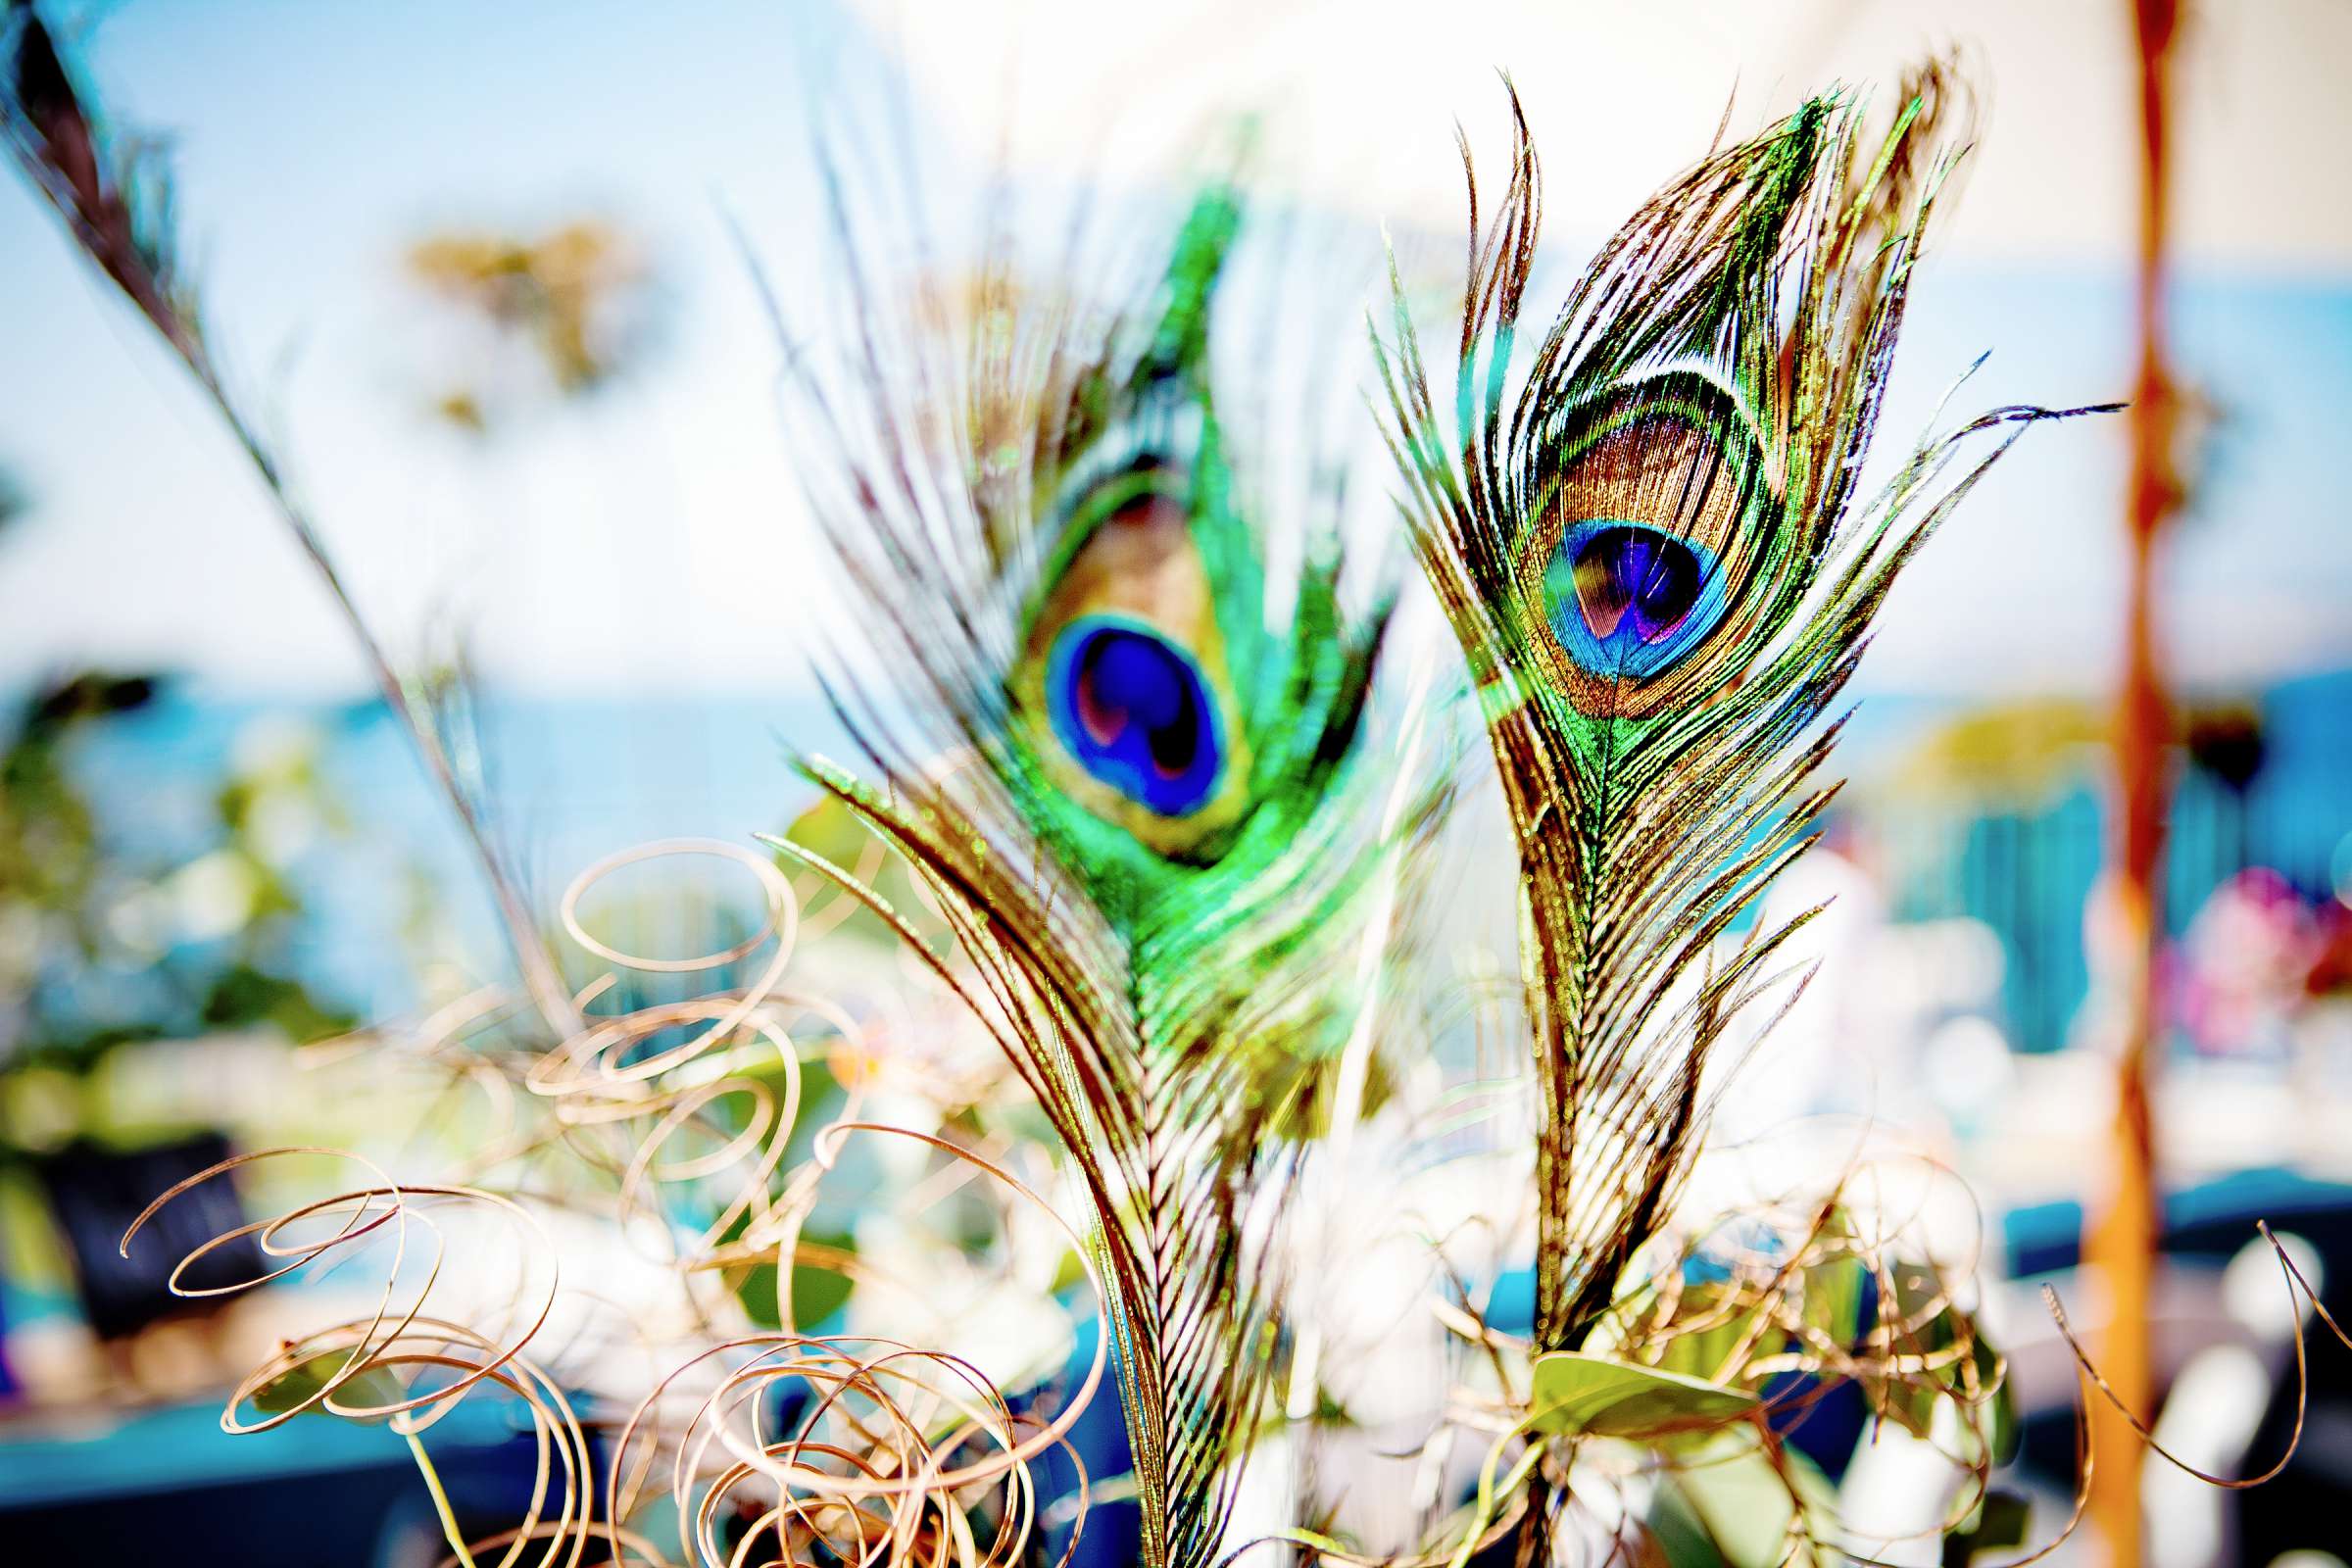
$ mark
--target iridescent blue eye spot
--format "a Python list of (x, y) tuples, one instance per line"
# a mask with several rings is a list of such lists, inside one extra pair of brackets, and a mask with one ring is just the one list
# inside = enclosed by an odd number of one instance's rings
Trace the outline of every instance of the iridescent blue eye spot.
[(1699, 643), (1723, 617), (1725, 603), (1722, 573), (1712, 553), (1697, 542), (1642, 523), (1597, 517), (1577, 523), (1567, 530), (1546, 566), (1544, 587), (1545, 615), (1562, 650), (1585, 671), (1602, 677), (1645, 678), (1667, 669)]
[(1159, 816), (1178, 817), (1200, 809), (1215, 791), (1225, 752), (1218, 715), (1200, 668), (1178, 645), (1137, 622), (1088, 615), (1070, 623), (1054, 642), (1046, 670), (1047, 704), (1055, 736), (1086, 772)]

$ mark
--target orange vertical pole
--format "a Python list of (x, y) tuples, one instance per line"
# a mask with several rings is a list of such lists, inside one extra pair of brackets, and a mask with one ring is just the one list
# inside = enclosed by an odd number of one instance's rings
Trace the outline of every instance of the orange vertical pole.
[[(2179, 22), (2178, 0), (2132, 0), (2138, 52), (2142, 149), (2136, 301), (2138, 362), (2129, 426), (2131, 458), (2127, 518), (2129, 570), (2125, 662), (2116, 717), (2117, 821), (2114, 849), (2121, 918), (2129, 923), (2128, 1025), (2117, 1063), (2117, 1092), (2106, 1191), (2092, 1194), (2083, 1250), (2107, 1311), (2096, 1348), (2097, 1365), (2119, 1397), (2143, 1418), (2151, 1414), (2155, 1384), (2149, 1324), (2158, 1226), (2150, 1084), (2162, 1039), (2156, 962), (2163, 927), (2161, 875), (2169, 787), (2170, 710), (2158, 661), (2153, 607), (2153, 571), (2159, 539), (2182, 497), (2174, 458), (2178, 400), (2165, 359), (2165, 289), (2168, 234), (2171, 65)], [(2100, 1403), (2092, 1408), (2092, 1513), (2113, 1568), (2136, 1568), (2142, 1560), (2141, 1442), (2119, 1411)]]

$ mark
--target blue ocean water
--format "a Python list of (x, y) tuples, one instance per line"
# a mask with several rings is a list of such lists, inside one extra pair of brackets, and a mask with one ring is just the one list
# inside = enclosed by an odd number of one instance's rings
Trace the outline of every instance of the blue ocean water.
[[(416, 872), (437, 888), (440, 947), (484, 979), (506, 972), (505, 946), (454, 817), (397, 726), (376, 703), (321, 704), (169, 690), (154, 706), (89, 732), (74, 763), (120, 846), (132, 855), (191, 854), (211, 827), (211, 797), (240, 748), (288, 729), (310, 735), (348, 825), (310, 844), (294, 869), (310, 914), (294, 947), (305, 977), (353, 1011), (377, 1017), (410, 1002), (415, 982), (401, 932)], [(523, 697), (488, 703), (481, 717), (494, 830), (541, 909), (551, 911), (569, 878), (600, 858), (657, 838), (702, 836), (740, 844), (787, 824), (813, 797), (790, 765), (794, 750), (854, 759), (851, 740), (818, 699), (697, 695), (677, 699)], [(2082, 906), (2107, 854), (2103, 779), (2093, 778), (2031, 809), (1915, 813), (1897, 800), (1878, 809), (1906, 816), (1901, 831), (1934, 847), (1889, 898), (1899, 917), (1972, 916), (1990, 924), (2006, 947), (2003, 1024), (2023, 1050), (2058, 1047), (2088, 983), (2082, 944)], [(2247, 862), (2276, 868), (2313, 900), (2329, 895), (2352, 828), (2352, 670), (2281, 682), (2260, 696), (2267, 760), (2243, 798), (2185, 768), (2177, 788), (2166, 896), (2177, 931), (2218, 884)], [(1958, 709), (1950, 700), (1885, 695), (1864, 702), (1839, 756), (1845, 771), (1866, 772)]]
[[(309, 842), (291, 868), (307, 912), (294, 943), (297, 963), (315, 987), (364, 1016), (380, 1016), (412, 1001), (414, 981), (402, 935), (419, 874), (432, 887), (440, 947), (486, 980), (506, 973), (506, 952), (484, 884), (449, 804), (432, 782), (407, 735), (378, 702), (319, 703), (169, 689), (150, 707), (86, 731), (71, 762), (118, 850), (134, 858), (183, 857), (200, 851), (213, 827), (213, 796), (242, 751), (290, 744), (311, 745), (341, 823)], [(491, 832), (539, 908), (552, 912), (568, 880), (600, 858), (657, 838), (701, 837), (751, 846), (753, 833), (784, 827), (813, 797), (789, 760), (794, 750), (846, 758), (850, 739), (819, 700), (697, 697), (689, 700), (532, 698), (485, 703), (479, 715)]]

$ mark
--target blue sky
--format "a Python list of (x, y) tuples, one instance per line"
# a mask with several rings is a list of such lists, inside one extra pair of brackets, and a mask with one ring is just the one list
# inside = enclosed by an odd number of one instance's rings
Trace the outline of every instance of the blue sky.
[[(132, 1), (103, 9), (87, 40), (99, 82), (133, 120), (177, 132), (182, 206), (224, 355), (276, 411), (304, 491), (378, 616), (397, 629), (445, 604), (480, 622), (490, 673), (527, 687), (644, 691), (683, 684), (759, 692), (806, 685), (815, 556), (773, 405), (775, 346), (726, 224), (734, 220), (789, 295), (808, 282), (821, 249), (808, 148), (813, 105), (871, 111), (885, 52), (862, 22), (827, 6), (324, 7)], [(0, 385), (0, 456), (39, 504), (0, 546), (0, 683), (76, 659), (191, 667), (224, 690), (316, 692), (358, 683), (344, 639), (212, 419), (161, 350), (74, 261), (44, 210), (16, 182), (0, 192), (0, 338), (17, 372)], [(2198, 514), (2181, 531), (2166, 569), (2167, 635), (2187, 679), (2221, 687), (2352, 664), (2352, 543), (2339, 421), (2352, 401), (2352, 279), (2198, 267), (2182, 281), (2181, 362), (2225, 416)], [(2031, 433), (1902, 584), (1865, 671), (1875, 689), (1961, 694), (2100, 689), (2111, 676), (2120, 550), (2122, 423)], [(531, 226), (586, 211), (609, 213), (651, 240), (672, 307), (667, 346), (639, 381), (482, 448), (423, 418), (418, 326), (431, 310), (397, 273), (404, 242), (440, 222)], [(1974, 251), (1931, 264), (1917, 295), (1882, 444), (1892, 449), (1979, 352), (1993, 356), (1955, 406), (2110, 399), (2129, 387), (2128, 278), (2097, 259), (2020, 260)], [(973, 168), (987, 153), (917, 82), (912, 119), (950, 170)], [(1550, 209), (1554, 261), (1577, 257), (1620, 213)], [(1432, 159), (1450, 158), (1451, 105), (1426, 105)]]

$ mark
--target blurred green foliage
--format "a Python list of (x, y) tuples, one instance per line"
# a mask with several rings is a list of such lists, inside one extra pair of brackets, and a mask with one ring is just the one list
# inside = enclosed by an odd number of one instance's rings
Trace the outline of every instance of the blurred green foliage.
[(267, 1028), (298, 1044), (350, 1027), (352, 1017), (317, 996), (296, 974), (294, 940), (305, 908), (287, 873), (292, 852), (308, 834), (334, 821), (333, 808), (307, 749), (293, 745), (236, 766), (216, 787), (194, 841), (171, 853), (131, 847), (133, 823), (110, 821), (74, 772), (79, 742), (148, 707), (161, 689), (158, 677), (87, 671), (44, 685), (23, 701), (0, 760), (0, 1071), (37, 1066), (86, 1071), (116, 1044)]

